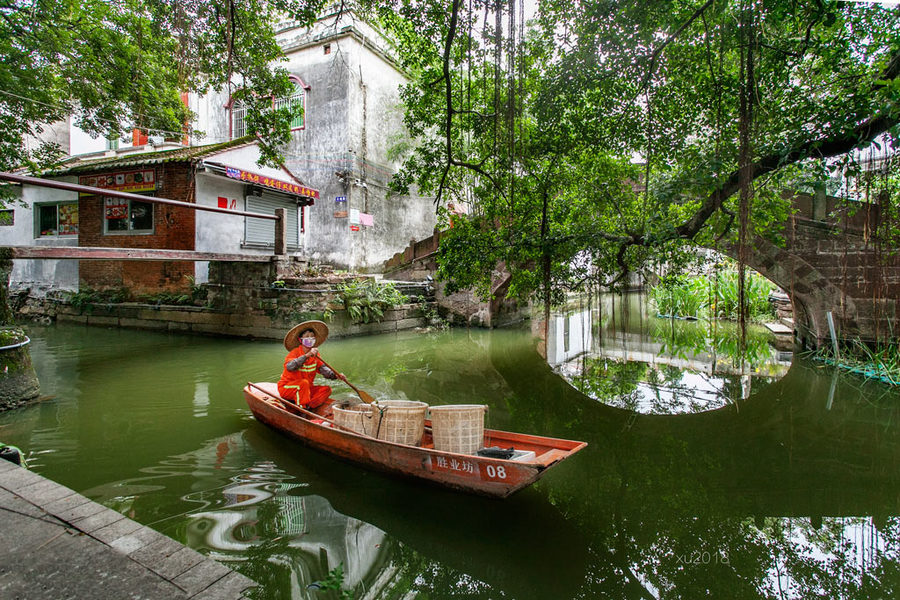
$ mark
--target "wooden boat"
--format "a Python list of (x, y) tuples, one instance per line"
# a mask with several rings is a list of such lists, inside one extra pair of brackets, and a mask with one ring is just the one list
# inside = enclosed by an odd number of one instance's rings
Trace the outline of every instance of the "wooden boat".
[(586, 442), (575, 441), (485, 429), (485, 445), (516, 449), (524, 454), (523, 459), (502, 459), (434, 450), (430, 428), (430, 421), (426, 421), (425, 434), (419, 447), (375, 439), (338, 426), (321, 416), (284, 401), (278, 396), (276, 383), (247, 383), (243, 391), (247, 402), (256, 419), (272, 428), (285, 433), (312, 447), (339, 457), (387, 472), (420, 479), (462, 491), (488, 496), (503, 498), (535, 482), (551, 467), (587, 446)]

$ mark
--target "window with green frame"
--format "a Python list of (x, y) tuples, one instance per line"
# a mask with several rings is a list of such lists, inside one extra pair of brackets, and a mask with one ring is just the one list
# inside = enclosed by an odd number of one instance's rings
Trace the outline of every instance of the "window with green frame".
[[(290, 96), (279, 98), (273, 100), (273, 108), (277, 109), (298, 106), (303, 110), (291, 120), (291, 130), (304, 129), (306, 116), (306, 91), (310, 88), (298, 78), (292, 75), (291, 79), (294, 84), (294, 91)], [(230, 133), (231, 139), (236, 139), (246, 135), (246, 120), (247, 106), (242, 102), (235, 100), (228, 107), (230, 122)]]
[(73, 236), (78, 235), (78, 202), (69, 202), (38, 203), (34, 205), (35, 225), (35, 238)]

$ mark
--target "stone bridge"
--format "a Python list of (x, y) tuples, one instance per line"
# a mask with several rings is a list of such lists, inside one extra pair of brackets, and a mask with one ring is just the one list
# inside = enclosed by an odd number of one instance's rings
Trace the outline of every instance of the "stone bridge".
[[(829, 341), (830, 337), (827, 315), (832, 314), (837, 336), (844, 340), (858, 339), (871, 342), (895, 340), (900, 332), (898, 326), (897, 299), (900, 292), (900, 257), (890, 245), (880, 241), (889, 223), (884, 222), (878, 204), (850, 203), (832, 197), (797, 194), (792, 198), (793, 212), (783, 229), (784, 248), (758, 236), (753, 240), (747, 264), (784, 290), (793, 303), (795, 335), (805, 347), (817, 347)], [(719, 248), (736, 259), (736, 247)]]
[[(784, 289), (793, 303), (795, 335), (805, 347), (818, 347), (830, 340), (827, 313), (832, 314), (837, 336), (843, 340), (858, 339), (868, 341), (895, 340), (900, 330), (897, 300), (900, 295), (900, 257), (890, 245), (880, 241), (877, 235), (887, 227), (877, 204), (847, 203), (833, 197), (798, 194), (792, 198), (793, 212), (783, 228), (784, 248), (761, 237), (753, 239), (747, 265)], [(396, 255), (385, 264), (385, 273), (394, 278), (423, 279), (436, 271), (435, 256), (440, 240), (440, 231), (421, 241), (413, 240), (405, 251)], [(492, 327), (512, 319), (518, 314), (515, 306), (501, 300), (480, 302), (468, 293), (439, 299), (451, 311), (471, 323)], [(495, 297), (502, 297), (508, 284), (508, 276), (503, 268), (497, 268), (494, 287)], [(737, 247), (721, 247), (716, 249), (737, 259)]]

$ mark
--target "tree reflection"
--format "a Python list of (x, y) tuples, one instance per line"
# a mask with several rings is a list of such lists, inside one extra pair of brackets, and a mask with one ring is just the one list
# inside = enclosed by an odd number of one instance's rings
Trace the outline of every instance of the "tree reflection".
[[(592, 402), (560, 378), (544, 377), (551, 370), (537, 355), (497, 345), (491, 361), (516, 393), (513, 430), (539, 430), (562, 437), (589, 440), (589, 448), (539, 483), (542, 492), (590, 537), (589, 562), (578, 598), (600, 597), (689, 599), (700, 598), (894, 598), (900, 590), (900, 525), (898, 517), (820, 515), (897, 515), (900, 479), (892, 467), (900, 457), (898, 394), (877, 404), (848, 383), (838, 382), (835, 404), (826, 409), (825, 392), (834, 383), (830, 374), (798, 364), (782, 379), (738, 405), (700, 414), (644, 415), (618, 409), (628, 408), (639, 378), (648, 375), (662, 382), (678, 379), (678, 370), (627, 367), (604, 359), (589, 360), (581, 386), (587, 395), (613, 399), (607, 404)], [(625, 394), (616, 404), (615, 393)]]

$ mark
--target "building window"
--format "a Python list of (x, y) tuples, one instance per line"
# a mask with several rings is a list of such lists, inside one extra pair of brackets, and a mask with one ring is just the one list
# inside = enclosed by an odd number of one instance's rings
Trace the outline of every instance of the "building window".
[(0, 226), (10, 226), (14, 225), (14, 209), (0, 209)]
[[(294, 92), (290, 96), (272, 100), (272, 106), (276, 109), (298, 106), (302, 107), (302, 112), (291, 121), (291, 130), (304, 129), (306, 113), (305, 98), (306, 92), (309, 88), (300, 79), (291, 77), (294, 84)], [(247, 134), (246, 120), (247, 106), (242, 101), (234, 100), (229, 107), (231, 140), (243, 137)]]
[(154, 228), (153, 217), (153, 203), (134, 200), (109, 197), (104, 197), (104, 213), (105, 233), (111, 234), (124, 233), (153, 233)]
[(239, 101), (234, 101), (231, 106), (230, 112), (231, 122), (231, 139), (235, 139), (240, 138), (246, 135), (246, 123), (245, 119), (246, 115), (246, 105)]
[(298, 106), (303, 109), (300, 115), (296, 116), (291, 122), (291, 128), (292, 130), (305, 128), (305, 91), (302, 85), (295, 81), (294, 84), (294, 93), (290, 96), (286, 98), (279, 98), (274, 101), (274, 108), (279, 109), (285, 107), (293, 107)]
[(35, 204), (35, 237), (40, 238), (44, 237), (71, 236), (78, 234), (78, 202), (64, 202), (66, 203)]

